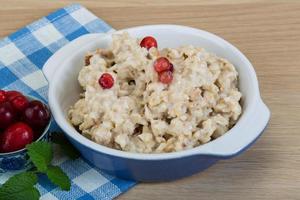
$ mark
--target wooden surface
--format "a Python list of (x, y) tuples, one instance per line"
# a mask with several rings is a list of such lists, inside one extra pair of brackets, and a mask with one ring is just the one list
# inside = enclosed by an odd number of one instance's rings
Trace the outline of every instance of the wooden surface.
[[(205, 172), (174, 182), (154, 184), (140, 184), (118, 198), (122, 200), (159, 199), (203, 199), (222, 199), (226, 200), (243, 199), (247, 200), (262, 199), (300, 199), (300, 48), (300, 1), (290, 1), (282, 3), (281, 1), (221, 0), (210, 1), (188, 0), (181, 1), (173, 0), (166, 1), (150, 0), (140, 1), (136, 0), (98, 1), (87, 0), (89, 1), (78, 1), (117, 29), (139, 25), (162, 23), (173, 23), (196, 27), (212, 32), (224, 38), (234, 44), (248, 57), (255, 67), (259, 80), (262, 97), (271, 110), (272, 114), (269, 126), (261, 138), (246, 152), (235, 158), (219, 162)], [(4, 36), (60, 7), (67, 5), (72, 2), (65, 0), (9, 0), (5, 1), (0, 0), (0, 36)]]

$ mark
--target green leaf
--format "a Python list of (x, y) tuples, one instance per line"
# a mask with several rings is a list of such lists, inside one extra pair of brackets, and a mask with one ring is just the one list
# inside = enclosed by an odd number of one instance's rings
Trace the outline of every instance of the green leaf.
[(60, 145), (60, 146), (65, 154), (69, 157), (74, 160), (80, 157), (80, 154), (76, 148), (64, 137), (63, 133), (53, 132), (51, 136), (51, 138), (52, 142), (57, 144)]
[(31, 172), (23, 172), (12, 177), (6, 182), (4, 183), (0, 189), (0, 200), (22, 200), (27, 199), (34, 200), (38, 200), (40, 196), (40, 195), (39, 191), (33, 186), (37, 183), (37, 177), (35, 173)]
[(69, 177), (62, 171), (60, 167), (56, 166), (49, 166), (49, 167), (46, 173), (51, 182), (58, 186), (63, 190), (70, 190), (71, 183)]
[(37, 141), (39, 142), (34, 142), (26, 146), (26, 147), (28, 151), (28, 155), (29, 155), (31, 160), (37, 168), (39, 172), (46, 172), (49, 165), (52, 159), (52, 149), (51, 144), (45, 141)]

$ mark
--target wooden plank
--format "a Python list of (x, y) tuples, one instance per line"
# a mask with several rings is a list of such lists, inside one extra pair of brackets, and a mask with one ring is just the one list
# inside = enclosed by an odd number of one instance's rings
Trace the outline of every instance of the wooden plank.
[[(139, 184), (128, 192), (118, 198), (135, 200), (144, 199), (222, 199), (226, 200), (241, 199), (300, 199), (300, 122), (300, 54), (300, 1), (242, 0), (218, 0), (214, 1), (206, 0), (202, 1), (194, 0), (176, 1), (178, 0), (160, 1), (156, 0), (148, 1), (129, 0), (103, 1), (90, 0), (84, 1), (77, 1), (91, 10), (100, 17), (117, 29), (144, 24), (173, 23), (196, 27), (215, 33), (236, 45), (248, 57), (255, 67), (258, 77), (263, 98), (271, 110), (272, 114), (269, 126), (265, 133), (252, 148), (236, 158), (219, 162), (205, 172), (175, 182), (148, 184)], [(0, 37), (4, 36), (58, 8), (73, 2), (68, 0), (45, 0), (41, 1), (35, 0), (1, 0), (0, 15)]]

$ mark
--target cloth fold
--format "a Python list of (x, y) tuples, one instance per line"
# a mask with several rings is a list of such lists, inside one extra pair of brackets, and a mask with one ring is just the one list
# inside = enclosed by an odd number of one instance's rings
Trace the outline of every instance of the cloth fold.
[[(111, 27), (82, 6), (78, 4), (74, 4), (58, 10), (30, 24), (5, 38), (0, 41), (0, 88), (6, 90), (16, 90), (21, 91), (26, 94), (32, 95), (47, 101), (48, 83), (41, 70), (44, 64), (53, 53), (66, 44), (82, 35), (90, 33), (105, 32), (114, 31)], [(62, 191), (50, 183), (46, 177), (42, 176), (39, 177), (39, 182), (37, 186), (41, 194), (41, 199), (47, 199), (51, 200), (60, 199), (112, 199), (136, 184), (135, 182), (131, 181), (122, 180), (107, 174), (89, 164), (80, 158), (76, 160), (70, 160), (61, 154), (60, 149), (54, 148), (55, 156), (53, 164), (59, 165), (70, 178), (72, 182), (72, 186), (69, 192)], [(13, 173), (0, 174), (0, 184), (4, 183)], [(60, 129), (55, 124), (51, 128), (52, 131)]]

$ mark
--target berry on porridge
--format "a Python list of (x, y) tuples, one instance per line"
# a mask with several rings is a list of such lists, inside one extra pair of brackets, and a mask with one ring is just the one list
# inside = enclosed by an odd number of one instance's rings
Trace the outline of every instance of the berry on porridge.
[(146, 36), (148, 37), (143, 38), (141, 42), (140, 41), (140, 46), (146, 48), (148, 50), (153, 47), (157, 48), (157, 43), (156, 39), (150, 36)]
[(167, 70), (167, 71), (160, 72), (159, 75), (159, 80), (160, 82), (165, 84), (169, 84), (171, 83), (173, 79), (173, 75), (172, 71)]
[(166, 71), (171, 69), (171, 64), (168, 59), (164, 57), (161, 57), (157, 59), (154, 63), (154, 65), (155, 71), (159, 73), (160, 72)]
[(81, 97), (70, 109), (68, 114), (70, 122), (85, 136), (99, 144), (120, 150), (141, 153), (155, 153), (179, 151), (192, 148), (206, 143), (221, 136), (234, 126), (242, 112), (240, 101), (242, 95), (238, 88), (238, 73), (235, 68), (230, 62), (211, 53), (202, 48), (189, 45), (176, 48), (157, 49), (157, 40), (150, 36), (141, 39), (131, 38), (127, 32), (120, 34), (114, 34), (111, 46), (106, 49), (99, 49), (86, 55), (89, 60), (79, 73), (78, 80), (83, 90)]
[(100, 86), (104, 89), (108, 89), (112, 87), (114, 83), (114, 80), (112, 76), (108, 73), (104, 73), (104, 75), (103, 73), (99, 79), (99, 82)]

